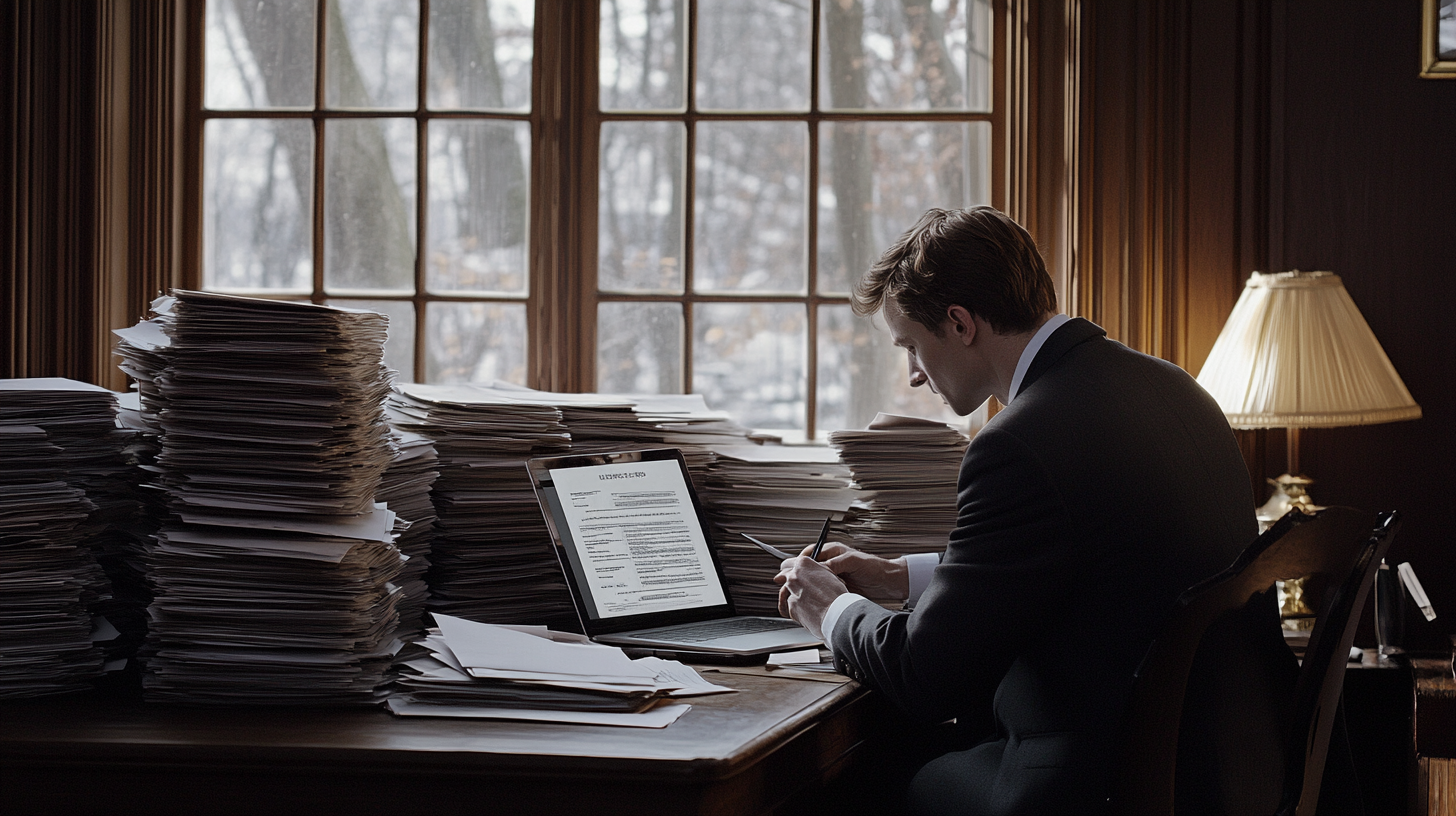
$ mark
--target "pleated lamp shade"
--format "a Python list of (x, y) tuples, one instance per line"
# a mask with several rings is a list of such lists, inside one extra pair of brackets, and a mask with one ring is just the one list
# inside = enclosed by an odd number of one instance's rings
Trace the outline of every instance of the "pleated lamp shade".
[(1295, 272), (1252, 274), (1197, 378), (1199, 383), (1215, 398), (1234, 428), (1300, 428), (1362, 425), (1420, 418), (1420, 410), (1336, 274), (1328, 272)]

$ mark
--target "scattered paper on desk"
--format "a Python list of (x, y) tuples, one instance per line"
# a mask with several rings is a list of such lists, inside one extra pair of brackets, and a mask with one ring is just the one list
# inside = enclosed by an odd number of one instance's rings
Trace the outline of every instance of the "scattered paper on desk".
[(518, 709), (449, 705), (436, 705), (409, 701), (398, 697), (391, 697), (387, 704), (392, 713), (399, 716), (423, 716), (531, 721), (652, 728), (663, 728), (674, 722), (691, 709), (691, 705), (678, 703), (661, 704), (639, 713), (623, 713), (583, 711)]
[[(438, 629), (432, 630), (414, 647), (418, 653), (401, 659), (400, 691), (389, 698), (390, 711), (402, 715), (485, 717), (661, 727), (677, 718), (661, 712), (663, 699), (734, 691), (705, 681), (694, 670), (675, 661), (651, 658), (632, 661), (619, 648), (580, 642), (579, 636), (553, 632), (545, 628), (494, 625), (433, 613)], [(644, 720), (619, 718), (628, 716), (649, 715)]]
[(500, 676), (500, 672), (558, 675), (582, 675), (598, 678), (615, 678), (624, 683), (650, 681), (655, 674), (649, 668), (635, 665), (619, 648), (593, 644), (561, 643), (522, 632), (436, 613), (435, 619), (450, 650), (473, 676)]
[(811, 648), (791, 652), (771, 653), (767, 659), (767, 664), (771, 666), (780, 665), (809, 664), (816, 664), (821, 662), (818, 648)]
[(656, 680), (661, 684), (680, 684), (679, 688), (669, 693), (670, 697), (696, 696), (737, 691), (733, 689), (706, 681), (694, 668), (676, 661), (649, 656), (637, 659), (635, 663), (647, 665), (656, 671)]

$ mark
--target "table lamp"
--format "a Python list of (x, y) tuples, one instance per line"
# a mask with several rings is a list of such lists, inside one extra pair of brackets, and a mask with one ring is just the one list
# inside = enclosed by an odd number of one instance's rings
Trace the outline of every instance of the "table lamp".
[[(1314, 481), (1299, 472), (1299, 432), (1301, 428), (1364, 425), (1420, 418), (1421, 412), (1337, 275), (1323, 271), (1310, 272), (1252, 273), (1197, 378), (1199, 383), (1213, 396), (1234, 428), (1286, 428), (1287, 473), (1269, 481), (1274, 488), (1268, 502), (1257, 511), (1262, 525), (1269, 524), (1295, 506), (1315, 510), (1306, 488)], [(1309, 614), (1301, 599), (1302, 586), (1287, 583), (1283, 611), (1288, 617)]]

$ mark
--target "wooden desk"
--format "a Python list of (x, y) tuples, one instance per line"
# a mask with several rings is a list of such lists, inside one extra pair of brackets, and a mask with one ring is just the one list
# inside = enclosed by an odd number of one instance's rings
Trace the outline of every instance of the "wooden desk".
[(396, 717), (379, 710), (325, 709), (195, 709), (77, 697), (0, 705), (0, 812), (7, 813), (267, 813), (354, 814), (549, 813), (762, 813), (844, 772), (877, 705), (856, 683), (835, 684), (760, 676), (706, 674), (740, 692), (692, 699), (693, 710), (665, 730)]
[(1350, 665), (1345, 676), (1343, 702), (1351, 748), (1367, 813), (1409, 813), (1419, 816), (1456, 816), (1456, 723), (1456, 685), (1450, 656), (1417, 656), (1392, 663), (1378, 663), (1372, 650), (1366, 650), (1366, 661)]

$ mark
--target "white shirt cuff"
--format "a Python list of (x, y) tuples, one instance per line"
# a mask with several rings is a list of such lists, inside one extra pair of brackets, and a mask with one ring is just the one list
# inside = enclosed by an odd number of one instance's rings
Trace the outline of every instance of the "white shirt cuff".
[(909, 594), (906, 604), (907, 609), (913, 607), (930, 582), (935, 569), (940, 563), (940, 555), (936, 553), (918, 553), (902, 556), (907, 568)]
[(859, 601), (868, 599), (861, 595), (854, 593), (845, 593), (838, 596), (827, 610), (821, 625), (822, 636), (826, 647), (832, 649), (832, 640), (831, 635), (841, 616), (850, 606)]

